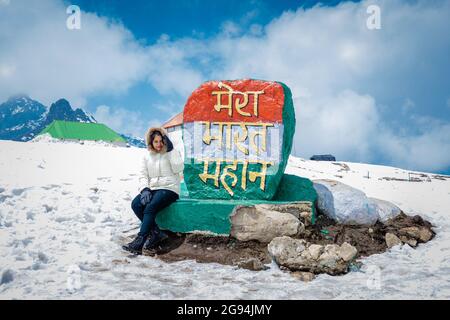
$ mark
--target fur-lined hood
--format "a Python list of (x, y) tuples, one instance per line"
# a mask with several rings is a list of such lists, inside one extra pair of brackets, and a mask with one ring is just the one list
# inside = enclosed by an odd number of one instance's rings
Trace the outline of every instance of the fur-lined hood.
[[(157, 152), (153, 147), (152, 145), (149, 145), (150, 139), (151, 134), (156, 131), (158, 131), (162, 136), (164, 141), (165, 140), (164, 138), (168, 137), (167, 131), (164, 128), (160, 127), (153, 127), (149, 129), (148, 130), (145, 136), (145, 140), (147, 147), (148, 150), (153, 152)], [(161, 153), (163, 153), (167, 152), (167, 144), (165, 143), (161, 151)]]

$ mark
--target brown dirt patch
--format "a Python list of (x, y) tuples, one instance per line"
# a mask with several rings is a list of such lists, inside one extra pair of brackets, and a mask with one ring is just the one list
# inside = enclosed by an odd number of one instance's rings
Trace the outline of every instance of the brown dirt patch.
[[(243, 262), (253, 259), (265, 264), (270, 263), (271, 259), (267, 250), (267, 244), (256, 241), (240, 241), (231, 237), (214, 236), (195, 234), (184, 234), (168, 232), (170, 237), (158, 246), (155, 251), (143, 253), (146, 255), (150, 255), (167, 262), (174, 262), (184, 260), (194, 260), (200, 263), (216, 263), (247, 267)], [(358, 251), (357, 258), (384, 252), (388, 249), (385, 240), (385, 234), (389, 232), (399, 236), (402, 234), (399, 230), (406, 227), (424, 227), (430, 230), (434, 238), (435, 233), (431, 230), (432, 224), (418, 216), (411, 216), (401, 213), (400, 215), (384, 224), (379, 222), (373, 226), (354, 226), (340, 225), (320, 214), (315, 225), (307, 227), (305, 235), (298, 237), (316, 244), (340, 244), (347, 242), (356, 247)], [(259, 270), (264, 268), (251, 266), (247, 268)], [(423, 241), (417, 240), (418, 245)]]

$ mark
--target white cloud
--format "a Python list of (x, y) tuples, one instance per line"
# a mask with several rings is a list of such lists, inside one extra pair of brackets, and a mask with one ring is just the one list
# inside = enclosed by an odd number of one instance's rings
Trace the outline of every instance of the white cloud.
[(448, 167), (450, 163), (450, 124), (446, 123), (439, 126), (433, 127), (417, 135), (404, 137), (396, 136), (393, 132), (381, 133), (379, 137), (379, 147), (391, 157), (391, 162), (407, 168), (413, 168), (417, 170), (427, 170), (434, 171), (441, 170)]
[(16, 0), (0, 9), (0, 100), (4, 100), (14, 93), (26, 91), (30, 96), (47, 104), (61, 97), (65, 97), (75, 105), (82, 106), (89, 95), (104, 92), (111, 94), (123, 92), (136, 81), (144, 77), (146, 56), (129, 31), (119, 24), (110, 22), (91, 13), (81, 12), (81, 30), (69, 30), (66, 26), (67, 14), (63, 1), (49, 0), (32, 1)]
[(117, 107), (113, 108), (105, 105), (99, 105), (93, 115), (96, 120), (100, 123), (104, 123), (112, 129), (119, 133), (128, 134), (144, 139), (146, 131), (150, 127), (156, 126), (160, 126), (162, 124), (157, 121), (151, 121), (147, 123), (142, 121), (142, 115), (138, 112), (133, 112), (129, 110), (122, 108)]
[[(440, 123), (432, 130), (423, 130), (407, 135), (412, 120), (403, 118), (402, 112), (428, 112), (435, 95), (449, 94), (442, 89), (438, 93), (439, 82), (448, 81), (448, 76), (441, 71), (450, 68), (448, 52), (450, 45), (448, 34), (450, 27), (450, 1), (416, 1), (383, 0), (379, 1), (346, 2), (334, 7), (317, 7), (286, 12), (267, 25), (259, 32), (238, 33), (232, 22), (226, 24), (222, 33), (211, 39), (185, 39), (154, 46), (152, 50), (159, 52), (159, 57), (169, 56), (170, 72), (166, 78), (165, 72), (156, 72), (164, 85), (163, 92), (179, 91), (180, 82), (175, 81), (177, 73), (182, 80), (187, 69), (191, 80), (254, 78), (282, 81), (291, 88), (296, 106), (297, 126), (295, 142), (297, 154), (307, 157), (314, 153), (335, 153), (339, 159), (368, 162), (383, 159), (389, 164), (429, 170), (447, 169), (450, 165), (448, 157), (442, 156), (442, 151), (447, 151), (450, 137), (447, 133), (448, 122)], [(370, 30), (366, 27), (367, 5), (376, 3), (381, 7), (382, 30)], [(403, 124), (403, 128), (389, 127), (393, 121)], [(417, 104), (417, 98), (427, 98), (428, 104)], [(387, 148), (379, 136), (391, 139)], [(420, 151), (434, 153), (419, 158)], [(184, 92), (189, 91), (192, 86), (186, 85)], [(163, 63), (161, 70), (169, 68)]]
[(186, 47), (193, 45), (189, 41), (181, 42), (176, 42), (176, 45), (167, 41), (165, 36), (159, 43), (147, 49), (148, 64), (147, 66), (148, 74), (147, 79), (160, 93), (165, 94), (174, 93), (186, 98), (202, 81), (203, 79), (201, 70), (197, 70), (195, 67), (190, 65), (189, 60), (192, 56), (198, 53), (199, 48), (191, 48), (191, 50), (186, 50)]
[(15, 70), (14, 66), (6, 65), (0, 65), (0, 78), (8, 78), (12, 76), (14, 74)]
[(369, 161), (373, 157), (370, 142), (377, 133), (377, 128), (379, 124), (379, 116), (376, 108), (375, 101), (371, 96), (363, 96), (349, 90), (340, 92), (337, 96), (329, 96), (321, 98), (298, 98), (294, 99), (294, 104), (297, 107), (296, 116), (297, 123), (296, 128), (296, 153), (305, 157), (315, 154), (331, 153), (339, 159), (346, 158), (350, 158), (356, 161)]
[[(291, 88), (296, 106), (297, 126), (295, 142), (297, 154), (307, 157), (314, 153), (333, 153), (340, 159), (371, 162), (383, 158), (389, 164), (427, 170), (440, 170), (450, 167), (448, 121), (420, 120), (413, 112), (425, 114), (438, 98), (440, 106), (448, 97), (448, 90), (442, 98), (442, 83), (448, 82), (449, 55), (450, 1), (409, 1), (391, 0), (347, 2), (334, 7), (317, 6), (306, 10), (287, 11), (265, 26), (253, 25), (247, 30), (241, 29), (239, 21), (222, 23), (222, 33), (211, 38), (188, 38), (172, 41), (169, 35), (162, 35), (154, 45), (146, 47), (138, 43), (124, 26), (82, 11), (82, 30), (70, 31), (65, 26), (66, 16), (64, 4), (57, 0), (42, 0), (38, 2), (15, 0), (0, 10), (0, 99), (25, 90), (33, 97), (47, 103), (66, 96), (74, 105), (81, 106), (89, 95), (104, 92), (111, 94), (120, 93), (144, 78), (163, 95), (177, 95), (184, 102), (191, 92), (204, 81), (211, 79), (255, 78), (282, 81)], [(130, 132), (141, 137), (149, 125), (142, 125), (141, 115), (124, 109), (99, 106), (94, 116), (120, 132)], [(381, 7), (382, 30), (367, 30), (367, 5), (377, 3)], [(418, 126), (418, 132), (411, 133), (409, 129), (411, 125)], [(389, 127), (393, 120), (397, 120), (401, 127)], [(402, 112), (408, 112), (408, 117), (402, 118)]]

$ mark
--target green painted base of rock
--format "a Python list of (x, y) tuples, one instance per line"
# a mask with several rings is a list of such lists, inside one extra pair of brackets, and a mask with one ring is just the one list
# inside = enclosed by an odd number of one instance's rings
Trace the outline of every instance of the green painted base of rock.
[[(197, 231), (210, 232), (216, 234), (229, 235), (231, 230), (231, 225), (230, 216), (237, 205), (276, 204), (283, 204), (300, 201), (308, 201), (314, 204), (317, 199), (317, 194), (313, 186), (312, 182), (308, 179), (292, 175), (284, 174), (274, 199), (269, 201), (265, 200), (224, 200), (202, 199), (190, 199), (185, 185), (181, 184), (181, 192), (180, 199), (162, 211), (157, 216), (156, 221), (160, 228), (174, 232), (187, 233)], [(313, 204), (312, 224), (314, 224), (316, 214)]]

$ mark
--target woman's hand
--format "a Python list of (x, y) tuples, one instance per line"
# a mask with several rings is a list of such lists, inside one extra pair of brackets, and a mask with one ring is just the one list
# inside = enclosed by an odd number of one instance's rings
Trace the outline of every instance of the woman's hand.
[(140, 201), (142, 205), (142, 206), (146, 206), (149, 202), (150, 203), (152, 196), (151, 190), (149, 188), (145, 188), (141, 191), (140, 196)]

